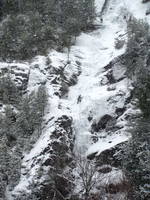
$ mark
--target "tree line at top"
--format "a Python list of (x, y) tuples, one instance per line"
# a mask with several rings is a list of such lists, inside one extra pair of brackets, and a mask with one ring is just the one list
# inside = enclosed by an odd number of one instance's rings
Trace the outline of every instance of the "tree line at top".
[(0, 47), (1, 45), (0, 56), (1, 60), (13, 59), (17, 59), (19, 60), (31, 58), (36, 55), (41, 54), (45, 54), (48, 48), (55, 48), (58, 50), (62, 50), (63, 48), (72, 44), (71, 41), (72, 37), (79, 35), (80, 32), (88, 30), (89, 28), (93, 28), (93, 23), (95, 16), (95, 9), (94, 0), (37, 0), (39, 1), (31, 0), (2, 0), (0, 3), (0, 17), (1, 21), (0, 34)]

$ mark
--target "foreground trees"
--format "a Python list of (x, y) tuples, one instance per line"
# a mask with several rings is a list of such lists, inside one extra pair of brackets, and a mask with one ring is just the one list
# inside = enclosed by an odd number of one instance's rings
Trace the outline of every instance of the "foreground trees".
[(4, 200), (6, 191), (9, 185), (9, 190), (13, 189), (16, 184), (18, 183), (20, 175), (21, 163), (22, 153), (24, 152), (24, 148), (30, 149), (30, 139), (33, 134), (36, 139), (42, 132), (42, 127), (43, 117), (45, 112), (45, 108), (47, 104), (47, 94), (45, 86), (41, 85), (36, 92), (34, 92), (28, 95), (22, 96), (20, 91), (15, 84), (11, 79), (10, 76), (5, 76), (7, 77), (1, 79), (0, 82), (1, 103), (3, 104), (4, 110), (0, 116), (0, 178), (0, 198)]
[(142, 112), (140, 116), (136, 116), (136, 119), (132, 119), (129, 125), (129, 131), (132, 137), (129, 141), (127, 145), (123, 147), (122, 162), (123, 167), (129, 174), (131, 182), (132, 180), (133, 189), (133, 193), (129, 198), (133, 199), (142, 200), (146, 200), (150, 199), (150, 184), (149, 186), (150, 178), (150, 125), (149, 127), (150, 121), (150, 98), (149, 94), (150, 86), (150, 55), (148, 50), (150, 45), (150, 27), (146, 22), (132, 18), (128, 23), (128, 37), (126, 55), (125, 53), (124, 63), (127, 68), (127, 75), (132, 81), (134, 87), (133, 94), (139, 108)]
[(149, 122), (150, 124), (150, 119), (141, 119), (143, 118), (136, 120), (131, 126), (130, 131), (132, 135), (132, 137), (129, 141), (126, 147), (125, 145), (123, 150), (124, 154), (120, 157), (123, 157), (122, 164), (123, 168), (127, 171), (133, 186), (132, 192), (133, 193), (129, 195), (129, 199), (146, 200), (150, 199), (150, 184), (149, 186), (150, 178), (150, 145), (149, 147), (150, 141), (150, 127)]

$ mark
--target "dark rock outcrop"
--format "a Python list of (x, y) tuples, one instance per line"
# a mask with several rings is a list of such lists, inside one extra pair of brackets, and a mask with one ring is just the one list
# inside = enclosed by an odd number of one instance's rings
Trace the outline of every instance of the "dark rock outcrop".
[(111, 70), (109, 70), (106, 75), (107, 79), (108, 79), (108, 83), (111, 84), (117, 83), (116, 82), (116, 81), (113, 75), (113, 71)]
[(143, 0), (142, 3), (145, 3), (150, 2), (150, 0)]
[(114, 167), (119, 167), (121, 166), (121, 162), (122, 162), (117, 155), (117, 152), (121, 152), (122, 151), (122, 147), (124, 147), (125, 146), (127, 142), (123, 142), (113, 147), (102, 152), (101, 153), (101, 154), (95, 157), (96, 159), (97, 165), (101, 166), (103, 164), (104, 166), (104, 164), (113, 166)]
[(117, 107), (119, 108), (116, 108), (115, 113), (117, 116), (117, 118), (121, 116), (121, 114), (122, 116), (125, 111), (126, 111), (126, 107), (121, 108)]
[(121, 155), (121, 153), (127, 144), (127, 141), (120, 143), (117, 145), (109, 149), (107, 149), (100, 153), (100, 155), (97, 155), (98, 152), (94, 152), (94, 153), (88, 155), (87, 158), (91, 160), (96, 160), (96, 165), (98, 166), (107, 165), (115, 167), (120, 167), (121, 165), (122, 160), (117, 155), (117, 154), (119, 151)]
[(107, 114), (102, 117), (101, 118), (98, 123), (93, 123), (92, 126), (92, 130), (95, 132), (102, 131), (100, 130), (106, 129), (110, 129), (108, 128), (114, 126), (116, 122), (115, 118), (110, 115)]

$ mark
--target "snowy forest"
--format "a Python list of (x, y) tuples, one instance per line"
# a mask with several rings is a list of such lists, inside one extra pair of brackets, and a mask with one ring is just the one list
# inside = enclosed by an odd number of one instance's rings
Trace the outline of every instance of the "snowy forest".
[(0, 200), (150, 200), (150, 64), (150, 0), (107, 0), (0, 0)]

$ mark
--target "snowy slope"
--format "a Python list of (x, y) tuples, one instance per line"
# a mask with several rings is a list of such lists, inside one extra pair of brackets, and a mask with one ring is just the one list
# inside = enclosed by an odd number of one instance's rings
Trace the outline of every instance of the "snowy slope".
[(146, 12), (149, 7), (150, 9), (150, 2), (144, 3), (141, 2), (143, 1), (135, 0), (134, 0), (134, 4), (133, 2), (132, 4), (130, 0), (124, 0), (124, 5), (127, 10), (134, 16), (139, 19), (143, 19), (148, 21), (149, 24), (150, 22), (150, 15), (146, 15)]

